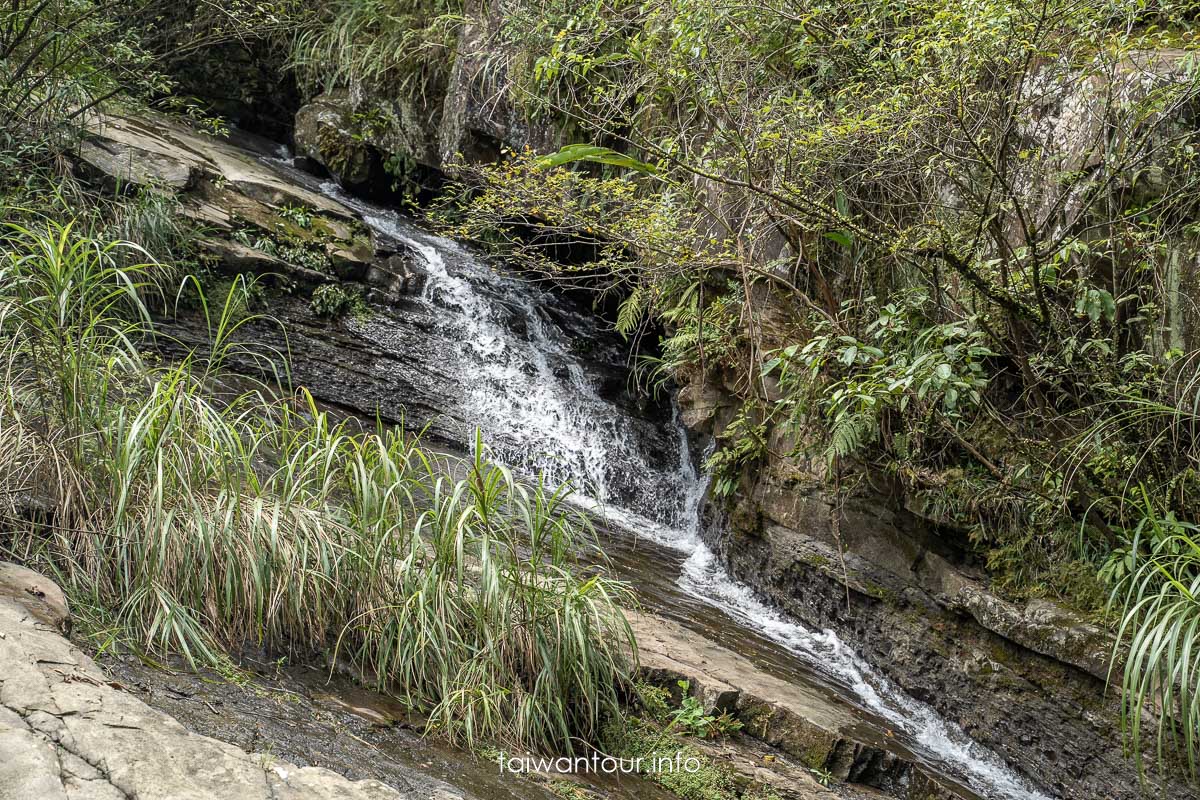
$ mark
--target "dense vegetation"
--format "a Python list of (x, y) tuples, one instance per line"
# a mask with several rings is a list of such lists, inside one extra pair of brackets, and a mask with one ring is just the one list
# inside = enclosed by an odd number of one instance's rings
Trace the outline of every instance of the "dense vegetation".
[[(1196, 3), (1099, 0), (714, 3), (710, 0), (508, 0), (495, 15), (478, 3), (353, 0), (324, 4), (17, 0), (0, 11), (0, 149), (7, 193), (22, 199), (54, 182), (55, 161), (98, 105), (143, 103), (183, 110), (220, 132), (219, 112), (250, 106), (285, 78), (302, 93), (348, 89), (361, 126), (394, 124), (379, 110), (401, 96), (439, 114), (456, 56), (471, 55), (499, 105), (568, 146), (552, 154), (512, 148), (499, 163), (442, 164), (458, 182), (434, 215), (454, 231), (621, 302), (617, 328), (641, 345), (647, 385), (714, 386), (737, 401), (710, 462), (717, 499), (736, 506), (764, 464), (789, 459), (842, 495), (868, 490), (878, 474), (900, 487), (906, 505), (985, 556), (997, 587), (1014, 598), (1053, 595), (1116, 625), (1130, 654), (1123, 678), (1130, 729), (1153, 697), (1190, 757), (1200, 739), (1200, 472), (1200, 348), (1191, 296), (1198, 288)], [(49, 476), (50, 557), (147, 645), (209, 655), (247, 635), (305, 647), (349, 630), (344, 644), (370, 673), (399, 683), (449, 727), (561, 747), (572, 732), (593, 733), (625, 667), (619, 653), (628, 637), (610, 614), (622, 587), (572, 577), (555, 489), (527, 486), (478, 456), (459, 483), (404, 437), (352, 434), (261, 389), (218, 402), (210, 396), (236, 317), (217, 312), (215, 356), (166, 368), (144, 362), (146, 283), (177, 286), (181, 277), (135, 267), (106, 241), (141, 238), (145, 224), (99, 240), (39, 221), (6, 236), (3, 331), (7, 357), (4, 455), (14, 488), (30, 475)], [(515, 630), (508, 613), (541, 623), (549, 611), (583, 631), (581, 651), (487, 642), (490, 630)], [(458, 653), (450, 668), (403, 646), (409, 624)], [(188, 582), (178, 565), (199, 556), (209, 582)], [(420, 609), (400, 604), (384, 577), (423, 598)], [(55, 218), (94, 201), (74, 195), (44, 212)], [(329, 315), (352, 310), (352, 298), (314, 298)], [(500, 692), (471, 695), (460, 687), (483, 675)], [(211, 96), (216, 86), (237, 86), (243, 97)], [(458, 52), (471, 30), (475, 51)], [(205, 58), (215, 48), (239, 58)]]
[[(1159, 744), (1196, 752), (1200, 637), (1196, 406), (1200, 374), (1192, 305), (1198, 212), (1196, 111), (1200, 110), (1193, 4), (1088, 2), (714, 3), (697, 2), (520, 3), (496, 37), (507, 45), (509, 91), (531, 120), (560, 125), (575, 142), (552, 156), (517, 151), (506, 163), (469, 168), (446, 216), (459, 230), (546, 270), (623, 297), (618, 327), (632, 336), (657, 323), (667, 329), (659, 353), (645, 357), (648, 380), (713, 386), (740, 399), (740, 411), (718, 431), (721, 446), (710, 460), (715, 494), (735, 505), (766, 462), (790, 459), (843, 495), (865, 490), (886, 474), (908, 506), (985, 555), (997, 587), (1015, 597), (1050, 595), (1096, 613), (1115, 608), (1130, 656), (1123, 677), (1128, 721), (1136, 737), (1145, 701), (1160, 695), (1168, 719)], [(595, 256), (565, 270), (556, 258), (565, 242), (592, 248)]]
[[(588, 519), (565, 504), (571, 489), (515, 475), (490, 459), (482, 439), (463, 461), (434, 453), (404, 430), (334, 422), (305, 391), (290, 388), (283, 353), (248, 351), (238, 338), (261, 291), (245, 278), (215, 283), (192, 258), (191, 232), (168, 193), (152, 189), (113, 198), (100, 196), (60, 172), (58, 158), (74, 144), (89, 115), (106, 104), (199, 108), (174, 93), (173, 61), (157, 51), (167, 41), (172, 57), (260, 30), (272, 13), (264, 6), (65, 2), (12, 3), (0, 14), (0, 111), (6, 123), (0, 153), (7, 161), (0, 233), (0, 543), (3, 554), (52, 570), (67, 590), (82, 626), (100, 648), (127, 647), (148, 655), (178, 654), (197, 665), (222, 668), (246, 644), (305, 659), (325, 655), (427, 716), (431, 728), (467, 745), (481, 741), (567, 753), (597, 738), (629, 682), (636, 654), (622, 607), (632, 603), (628, 588), (578, 560), (598, 561)], [(164, 364), (152, 315), (172, 315), (182, 302), (208, 322), (211, 337), (202, 352), (186, 347)], [(362, 298), (315, 294), (314, 313), (333, 315), (360, 310)], [(233, 356), (260, 364), (268, 382), (233, 376), (225, 367)], [(218, 135), (225, 125), (203, 111), (198, 122)]]
[(563, 506), (569, 489), (524, 482), (490, 461), (480, 440), (471, 460), (459, 464), (430, 453), (399, 429), (363, 434), (331, 421), (307, 394), (281, 395), (269, 384), (239, 391), (227, 386), (222, 364), (236, 344), (247, 289), (239, 281), (212, 311), (212, 350), (159, 366), (142, 353), (154, 334), (146, 304), (171, 290), (174, 275), (155, 264), (120, 265), (126, 243), (106, 243), (52, 221), (34, 220), (25, 225), (10, 224), (0, 241), (0, 371), (4, 393), (0, 416), (0, 510), (12, 532), (5, 548), (57, 570), (94, 631), (149, 653), (181, 653), (196, 664), (220, 665), (227, 651), (251, 643), (304, 656), (327, 648), (381, 688), (394, 692), (451, 736), (570, 751), (577, 737), (592, 739), (614, 708), (632, 662), (632, 635), (617, 603), (629, 602), (626, 588), (600, 575), (581, 576), (575, 559), (590, 548), (587, 520)]

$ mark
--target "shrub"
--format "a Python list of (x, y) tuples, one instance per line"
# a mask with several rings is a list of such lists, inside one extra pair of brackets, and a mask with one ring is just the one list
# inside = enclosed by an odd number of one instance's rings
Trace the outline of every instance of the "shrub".
[(310, 304), (311, 311), (318, 316), (333, 319), (349, 314), (355, 317), (362, 317), (368, 314), (369, 310), (360, 288), (341, 284), (324, 284), (314, 290)]

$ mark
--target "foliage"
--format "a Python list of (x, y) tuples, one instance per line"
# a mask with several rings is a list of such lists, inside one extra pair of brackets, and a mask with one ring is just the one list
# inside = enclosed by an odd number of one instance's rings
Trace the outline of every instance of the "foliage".
[(569, 489), (521, 480), (489, 460), (481, 440), (462, 463), (432, 454), (397, 429), (357, 432), (349, 422), (334, 423), (306, 393), (280, 395), (268, 386), (216, 393), (225, 360), (237, 349), (241, 284), (222, 302), (203, 307), (213, 326), (210, 347), (161, 366), (142, 354), (156, 336), (143, 298), (171, 293), (172, 273), (153, 263), (131, 263), (120, 254), (131, 246), (90, 238), (67, 226), (41, 220), (7, 227), (0, 244), (0, 498), (8, 550), (45, 563), (82, 607), (106, 609), (128, 639), (150, 654), (178, 651), (196, 663), (222, 664), (227, 649), (250, 641), (299, 655), (329, 647), (370, 680), (428, 714), (434, 728), (467, 743), (485, 739), (540, 749), (569, 750), (597, 736), (601, 719), (617, 710), (617, 691), (629, 681), (633, 636), (618, 606), (630, 600), (627, 588), (597, 571), (582, 572), (575, 558), (593, 546), (587, 519), (566, 505)]
[(370, 313), (363, 294), (359, 287), (332, 283), (319, 286), (313, 292), (310, 304), (311, 311), (318, 316), (332, 319), (348, 315), (356, 317), (362, 317)]
[(699, 738), (714, 738), (726, 736), (741, 729), (742, 724), (725, 711), (716, 716), (707, 712), (702, 702), (696, 697), (690, 694), (690, 682), (681, 679), (678, 683), (682, 696), (681, 707), (671, 715), (671, 728), (683, 730), (686, 734)]
[[(518, 153), (503, 165), (467, 171), (451, 218), (454, 229), (568, 281), (621, 297), (617, 327), (631, 336), (661, 324), (664, 335), (641, 366), (648, 383), (707, 384), (741, 402), (710, 460), (716, 492), (734, 501), (750, 494), (754, 462), (765, 455), (813, 467), (838, 492), (854, 492), (873, 471), (887, 471), (914, 507), (982, 552), (1001, 588), (1018, 597), (1049, 593), (1098, 613), (1099, 580), (1121, 580), (1156, 551), (1135, 533), (1146, 519), (1200, 520), (1195, 426), (1199, 358), (1184, 330), (1181, 275), (1196, 251), (1200, 88), (1193, 3), (1121, 4), (1100, 0), (1022, 4), (933, 0), (878, 5), (810, 0), (744, 5), (695, 0), (608, 1), (585, 5), (516, 1), (503, 41), (532, 57), (513, 60), (512, 90), (535, 119), (560, 121), (580, 142), (543, 158)], [(1162, 568), (1140, 571), (1145, 596), (1172, 595), (1191, 580), (1186, 563), (1158, 561)], [(1126, 630), (1154, 636), (1158, 619), (1126, 607)], [(769, 454), (767, 444), (791, 439), (794, 451)], [(653, 173), (627, 169), (635, 162), (654, 166)]]
[(181, 263), (194, 254), (195, 230), (180, 213), (178, 198), (173, 193), (151, 189), (140, 189), (129, 200), (117, 202), (114, 206), (111, 220), (106, 226), (108, 237), (115, 241), (129, 242), (137, 245), (142, 258), (151, 253), (169, 253), (173, 255), (175, 264)]
[(189, 98), (173, 94), (177, 84), (170, 71), (178, 60), (232, 40), (282, 27), (284, 5), (236, 0), (219, 4), (161, 0), (14, 0), (0, 9), (0, 163), (10, 170), (19, 163), (47, 158), (73, 145), (92, 116), (112, 104), (161, 102), (167, 107), (191, 114), (201, 122), (210, 121)]
[[(909, 294), (878, 307), (874, 320), (868, 323), (862, 339), (844, 331), (849, 329), (835, 320), (820, 320), (806, 343), (782, 349), (762, 367), (767, 375), (777, 371), (783, 399), (776, 405), (787, 412), (792, 426), (806, 425), (815, 405), (829, 426), (826, 455), (831, 461), (860, 453), (886, 427), (884, 417), (890, 414), (903, 419), (906, 431), (889, 433), (904, 436), (909, 456), (923, 434), (937, 422), (953, 426), (979, 407), (987, 385), (985, 360), (993, 355), (975, 316), (956, 322), (928, 324), (927, 315), (931, 301), (923, 294)], [(849, 300), (840, 311), (843, 318), (869, 318), (877, 299), (868, 296), (860, 304)], [(830, 381), (831, 372), (841, 377)]]
[(18, 158), (28, 158), (71, 142), (93, 108), (120, 92), (143, 93), (163, 90), (163, 78), (150, 68), (151, 58), (137, 40), (137, 29), (128, 24), (139, 17), (140, 4), (86, 0), (50, 0), (46, 2), (16, 0), (0, 9), (0, 132), (0, 153), (10, 169)]
[(444, 86), (462, 16), (462, 0), (438, 0), (432, 3), (409, 0), (339, 0), (313, 9), (298, 20), (299, 30), (292, 49), (291, 63), (304, 84), (326, 88), (348, 87), (356, 97), (375, 87), (386, 87), (387, 96), (404, 97), (432, 95)]
[(709, 456), (704, 465), (707, 472), (712, 476), (711, 491), (715, 497), (725, 499), (731, 498), (740, 486), (744, 469), (755, 464), (768, 454), (765, 439), (768, 427), (763, 422), (754, 423), (755, 416), (751, 407), (743, 407), (721, 434), (726, 445), (716, 450)]
[(730, 768), (713, 760), (694, 747), (684, 744), (652, 724), (635, 718), (621, 720), (615, 719), (609, 722), (604, 729), (601, 741), (604, 751), (611, 756), (629, 760), (642, 759), (643, 764), (657, 763), (660, 759), (673, 762), (677, 757), (683, 760), (694, 757), (701, 766), (694, 771), (680, 770), (657, 770), (645, 772), (646, 776), (683, 800), (738, 800), (739, 796), (737, 777)]
[(1200, 732), (1200, 593), (1200, 527), (1169, 517), (1157, 517), (1150, 512), (1135, 529), (1127, 550), (1115, 556), (1109, 570), (1116, 580), (1112, 600), (1123, 612), (1118, 638), (1129, 651), (1119, 672), (1122, 691), (1122, 722), (1134, 745), (1134, 755), (1141, 767), (1142, 756), (1140, 744), (1148, 717), (1144, 712), (1147, 708), (1157, 709), (1157, 729), (1154, 733), (1155, 750), (1160, 762), (1168, 756), (1181, 756), (1193, 781), (1197, 776), (1197, 743)]
[(232, 238), (241, 244), (294, 265), (301, 266), (319, 272), (329, 273), (331, 269), (330, 258), (319, 237), (299, 236), (289, 234), (282, 230), (266, 232), (256, 228), (244, 227), (235, 231)]
[[(1195, 10), (1185, 3), (1126, 9), (1109, 3), (959, 4), (933, 0), (884, 6), (810, 1), (762, 6), (610, 0), (595, 6), (519, 2), (504, 35), (510, 45), (539, 55), (514, 82), (543, 111), (570, 121), (587, 141), (541, 159), (520, 153), (498, 166), (467, 171), (451, 220), (456, 232), (496, 246), (542, 270), (623, 297), (617, 326), (629, 335), (661, 323), (666, 334), (643, 368), (650, 384), (708, 382), (732, 389), (746, 407), (712, 458), (723, 494), (737, 494), (740, 466), (756, 458), (779, 425), (798, 443), (797, 457), (820, 453), (835, 484), (864, 465), (889, 470), (915, 499), (960, 485), (963, 503), (938, 502), (937, 522), (961, 528), (999, 567), (1006, 586), (1097, 597), (1073, 577), (1036, 571), (1090, 561), (1097, 570), (1115, 541), (1108, 518), (1122, 513), (1129, 479), (1163, 488), (1178, 460), (1148, 415), (1138, 430), (1120, 423), (1128, 403), (1175, 405), (1161, 377), (1170, 353), (1163, 330), (1179, 317), (1178, 302), (1162, 281), (1164, 260), (1192, 246), (1197, 175), (1195, 130), (1188, 125), (1200, 92), (1191, 34), (1170, 24)], [(655, 165), (653, 175), (622, 169), (635, 162)], [(1046, 555), (1020, 564), (1021, 546)], [(1067, 108), (1087, 108), (1082, 119), (1061, 117)]]
[(311, 211), (302, 205), (296, 205), (286, 204), (279, 208), (278, 213), (280, 217), (296, 225), (302, 229), (311, 229), (313, 221), (313, 215)]

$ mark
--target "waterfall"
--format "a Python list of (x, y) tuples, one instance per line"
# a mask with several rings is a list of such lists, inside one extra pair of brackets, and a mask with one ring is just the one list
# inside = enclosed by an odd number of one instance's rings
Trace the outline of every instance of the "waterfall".
[[(550, 293), (536, 285), (490, 269), (453, 240), (429, 234), (398, 214), (368, 205), (339, 191), (332, 183), (321, 188), (341, 202), (358, 210), (377, 235), (416, 254), (427, 277), (422, 298), (446, 341), (453, 343), (454, 371), (465, 377), (453, 412), (456, 417), (483, 430), (495, 457), (509, 466), (530, 475), (541, 473), (554, 482), (568, 482), (591, 502), (670, 526), (679, 525), (685, 512), (685, 478), (670, 457), (663, 459), (644, 446), (643, 435), (632, 429), (629, 415), (618, 403), (602, 396), (600, 384), (583, 366), (573, 340), (548, 313)], [(370, 319), (351, 323), (364, 338), (384, 341), (390, 334), (385, 322)], [(575, 324), (594, 327), (595, 342), (605, 337), (596, 322), (579, 317)]]
[[(454, 370), (467, 377), (450, 412), (483, 430), (497, 459), (526, 474), (544, 473), (551, 482), (569, 481), (577, 490), (577, 501), (631, 535), (646, 537), (687, 556), (677, 582), (683, 590), (749, 628), (758, 631), (835, 684), (904, 735), (905, 745), (982, 796), (999, 800), (1045, 800), (994, 753), (970, 739), (961, 728), (941, 718), (931, 707), (907, 695), (864, 661), (831, 630), (812, 631), (762, 602), (748, 587), (731, 579), (701, 537), (701, 510), (708, 480), (693, 464), (688, 437), (675, 406), (667, 438), (650, 439), (649, 424), (632, 418), (615, 399), (607, 399), (573, 347), (576, 342), (546, 310), (555, 302), (545, 289), (488, 267), (459, 244), (423, 230), (397, 214), (350, 197), (329, 183), (321, 190), (358, 212), (379, 237), (416, 253), (428, 278), (421, 301), (453, 347)], [(349, 321), (365, 339), (384, 340), (391, 334), (384, 321)]]

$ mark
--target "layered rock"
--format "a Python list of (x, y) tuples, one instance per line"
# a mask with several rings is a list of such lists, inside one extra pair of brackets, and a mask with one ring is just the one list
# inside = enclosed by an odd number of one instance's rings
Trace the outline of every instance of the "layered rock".
[[(770, 464), (746, 483), (728, 513), (711, 510), (706, 536), (734, 576), (752, 586), (770, 602), (810, 626), (833, 629), (863, 657), (912, 696), (928, 704), (1040, 784), (1066, 798), (1136, 799), (1144, 793), (1136, 768), (1122, 746), (1116, 693), (1107, 689), (1111, 635), (1048, 600), (1010, 603), (987, 589), (985, 573), (970, 566), (953, 547), (882, 492), (864, 491), (846, 501), (834, 499), (809, 473), (784, 460)], [(1150, 776), (1150, 785), (1181, 799), (1200, 796), (1177, 777)]]
[(114, 191), (161, 191), (177, 197), (179, 211), (200, 234), (195, 246), (208, 265), (228, 275), (249, 274), (286, 289), (307, 289), (341, 281), (363, 281), (380, 287), (383, 297), (395, 299), (397, 294), (420, 289), (414, 269), (394, 247), (378, 249), (355, 211), (321, 193), (314, 179), (297, 173), (291, 177), (263, 162), (263, 156), (273, 156), (275, 145), (242, 133), (229, 140), (202, 134), (167, 116), (147, 114), (136, 119), (109, 115), (91, 119), (89, 134), (75, 153), (78, 172), (94, 183)]
[[(781, 754), (758, 760), (751, 774), (766, 785), (774, 785), (773, 777), (789, 767), (789, 758), (809, 770), (788, 772), (788, 778), (803, 795), (803, 787), (819, 795), (819, 785), (812, 775), (821, 773), (848, 785), (838, 787), (844, 797), (861, 787), (874, 787), (894, 797), (927, 800), (958, 797), (954, 790), (897, 750), (895, 743), (883, 739), (861, 720), (859, 712), (830, 693), (819, 691), (815, 686), (781, 679), (755, 666), (748, 658), (660, 616), (637, 614), (629, 617), (639, 645), (639, 665), (646, 680), (672, 688), (685, 681), (691, 694), (712, 714), (726, 713), (742, 724), (742, 739), (754, 740)], [(741, 761), (728, 746), (725, 757), (737, 769)]]

